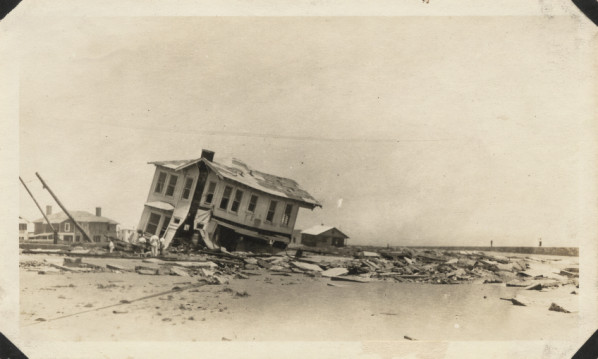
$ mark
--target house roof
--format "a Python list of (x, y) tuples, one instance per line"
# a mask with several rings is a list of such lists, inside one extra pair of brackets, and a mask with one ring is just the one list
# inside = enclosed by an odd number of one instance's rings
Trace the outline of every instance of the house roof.
[[(118, 222), (108, 218), (100, 216), (97, 216), (86, 211), (69, 211), (73, 218), (78, 222), (101, 222), (114, 224), (118, 224)], [(63, 212), (61, 212), (47, 215), (48, 219), (51, 223), (60, 223), (68, 219), (67, 215)], [(35, 219), (34, 223), (45, 222), (45, 218), (40, 218), (36, 220)]]
[(178, 171), (197, 163), (203, 162), (221, 178), (225, 178), (263, 192), (276, 196), (291, 199), (305, 204), (309, 207), (313, 208), (317, 206), (321, 208), (321, 204), (306, 191), (294, 180), (269, 174), (252, 169), (246, 164), (240, 160), (236, 159), (232, 159), (225, 164), (210, 161), (204, 158), (197, 158), (199, 159), (148, 162), (157, 166), (161, 166)]
[(328, 231), (334, 229), (343, 235), (345, 238), (349, 238), (348, 236), (336, 228), (337, 227), (322, 225), (318, 225), (311, 227), (302, 231), (301, 233), (304, 234), (314, 235), (318, 235)]

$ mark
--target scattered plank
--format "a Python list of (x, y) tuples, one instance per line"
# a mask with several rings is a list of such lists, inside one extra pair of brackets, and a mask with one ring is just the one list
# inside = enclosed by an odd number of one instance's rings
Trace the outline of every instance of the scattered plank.
[(317, 265), (313, 264), (306, 263), (295, 261), (291, 262), (290, 263), (290, 264), (302, 270), (311, 271), (323, 272), (322, 268)]
[(335, 277), (344, 275), (348, 273), (348, 269), (346, 268), (338, 267), (340, 268), (332, 268), (322, 272), (322, 276), (327, 277)]
[(361, 277), (357, 276), (335, 276), (330, 278), (332, 279), (330, 280), (337, 281), (345, 281), (363, 283), (367, 283), (372, 281), (368, 278)]
[(172, 274), (184, 277), (188, 277), (192, 276), (185, 270), (174, 266), (170, 268), (171, 275)]
[(553, 311), (565, 313), (571, 313), (571, 312), (558, 305), (555, 303), (551, 303), (551, 306), (549, 307), (549, 311)]

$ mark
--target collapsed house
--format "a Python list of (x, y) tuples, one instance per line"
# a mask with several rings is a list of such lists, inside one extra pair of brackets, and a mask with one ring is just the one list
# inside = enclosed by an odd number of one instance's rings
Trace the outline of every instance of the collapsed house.
[(301, 244), (313, 247), (343, 247), (347, 245), (348, 236), (335, 227), (322, 225), (317, 225), (301, 231)]
[(299, 208), (310, 208), (321, 207), (320, 203), (316, 200), (294, 180), (276, 176), (251, 169), (242, 161), (235, 159), (225, 165), (213, 161), (214, 151), (203, 150), (200, 158), (189, 160), (157, 161), (148, 163), (156, 166), (154, 176), (138, 227), (146, 236), (155, 234), (165, 239), (164, 248), (181, 243), (203, 244), (210, 249), (224, 248), (229, 251), (241, 251), (262, 250), (266, 247), (283, 250), (290, 243)]

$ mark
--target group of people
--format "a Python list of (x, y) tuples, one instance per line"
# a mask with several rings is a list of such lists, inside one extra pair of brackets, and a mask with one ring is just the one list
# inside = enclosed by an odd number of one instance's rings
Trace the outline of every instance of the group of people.
[(156, 235), (152, 235), (148, 240), (141, 232), (138, 239), (138, 244), (142, 246), (143, 252), (147, 251), (148, 247), (149, 247), (152, 257), (156, 257), (159, 254), (163, 254), (165, 239), (164, 237), (161, 238)]

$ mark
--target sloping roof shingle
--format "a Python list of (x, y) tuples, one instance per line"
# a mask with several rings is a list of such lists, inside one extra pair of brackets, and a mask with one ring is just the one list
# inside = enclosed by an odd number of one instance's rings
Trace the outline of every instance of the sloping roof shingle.
[(197, 159), (165, 161), (154, 161), (149, 163), (157, 166), (161, 166), (178, 171), (189, 166), (203, 161), (209, 167), (219, 176), (269, 194), (298, 201), (308, 205), (309, 208), (322, 207), (320, 203), (306, 191), (294, 180), (269, 174), (252, 169), (245, 163), (237, 159), (232, 159), (227, 165), (207, 160), (204, 158)]

